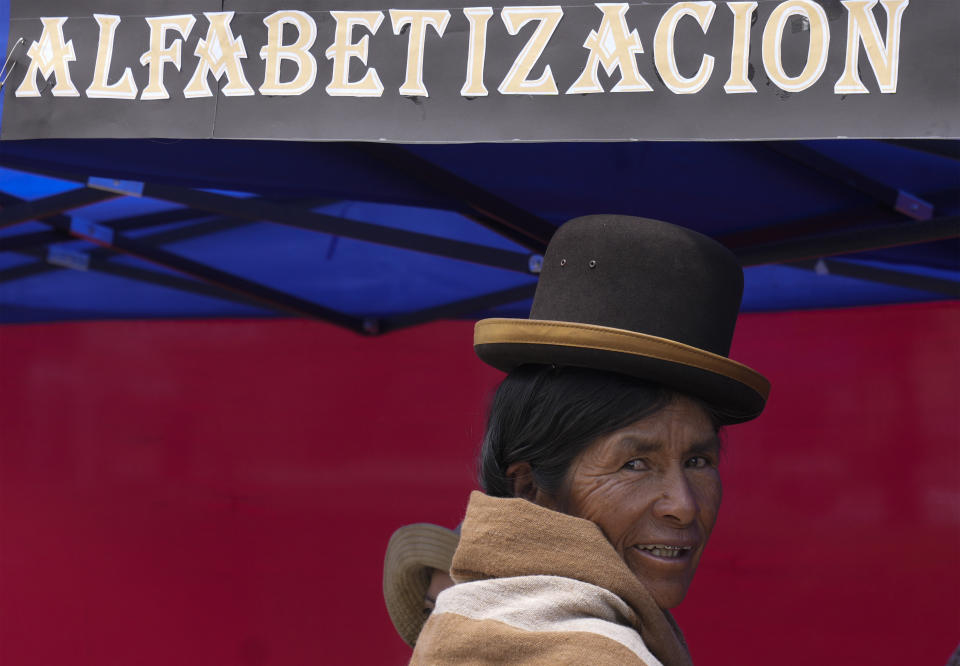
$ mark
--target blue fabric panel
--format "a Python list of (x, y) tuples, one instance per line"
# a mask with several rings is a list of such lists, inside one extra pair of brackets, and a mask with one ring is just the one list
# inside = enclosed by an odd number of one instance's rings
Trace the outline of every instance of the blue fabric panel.
[[(188, 240), (171, 245), (168, 249), (189, 258), (350, 314), (369, 316), (396, 314), (469, 298), (531, 282), (532, 278), (514, 272), (470, 264), (450, 259), (266, 223), (258, 223), (207, 237)], [(271, 257), (282, 257), (282, 261), (264, 261)]]
[(714, 235), (769, 225), (773, 220), (788, 221), (825, 213), (862, 201), (863, 197), (789, 162), (761, 144), (748, 143), (638, 142), (622, 144), (575, 143), (557, 144), (492, 144), (465, 146), (415, 146), (411, 150), (518, 205), (560, 223), (576, 216), (600, 212), (614, 212), (662, 219)]

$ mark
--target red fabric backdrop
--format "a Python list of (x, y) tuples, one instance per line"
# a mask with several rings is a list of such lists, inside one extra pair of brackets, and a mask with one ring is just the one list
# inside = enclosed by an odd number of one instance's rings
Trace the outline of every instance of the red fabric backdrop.
[[(380, 592), (383, 549), (393, 528), (412, 521), (457, 524), (473, 481), (473, 463), (487, 399), (499, 376), (472, 357), (470, 323), (449, 321), (372, 340), (301, 320), (68, 324), (0, 327), (0, 661), (4, 666), (226, 664), (403, 663), (409, 652), (390, 626)], [(947, 303), (743, 316), (733, 356), (768, 374), (775, 386), (766, 415), (754, 423), (730, 429), (724, 469), (725, 499), (717, 528), (689, 598), (677, 612), (699, 666), (754, 664), (943, 664), (960, 637), (960, 341), (960, 309)]]

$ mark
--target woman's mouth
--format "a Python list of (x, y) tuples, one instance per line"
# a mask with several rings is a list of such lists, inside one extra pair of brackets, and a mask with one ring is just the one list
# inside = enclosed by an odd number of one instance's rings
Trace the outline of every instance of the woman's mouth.
[(636, 549), (646, 554), (665, 559), (678, 559), (683, 558), (689, 554), (692, 549), (691, 547), (669, 545), (663, 544), (648, 544), (650, 545), (635, 546)]

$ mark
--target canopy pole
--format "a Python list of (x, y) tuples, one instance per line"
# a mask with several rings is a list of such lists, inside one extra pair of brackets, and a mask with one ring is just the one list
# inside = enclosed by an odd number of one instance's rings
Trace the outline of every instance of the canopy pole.
[[(188, 208), (177, 208), (175, 209), (140, 215), (136, 215), (111, 219), (103, 223), (115, 230), (122, 231), (134, 230), (173, 223), (190, 221), (210, 217), (211, 212)], [(340, 201), (339, 199), (323, 198), (312, 198), (314, 199), (295, 200), (291, 202), (301, 207), (311, 208)], [(257, 196), (252, 199), (270, 201), (269, 198)]]
[[(28, 265), (32, 269), (19, 275), (10, 270), (10, 278), (27, 277), (44, 272), (43, 268), (50, 271), (65, 269), (88, 270), (135, 281), (240, 304), (263, 307), (263, 303), (230, 291), (193, 279), (110, 262), (109, 256), (97, 255), (96, 250), (89, 252), (83, 252), (71, 250), (58, 250), (58, 246), (54, 245), (45, 251), (38, 248), (17, 250), (19, 254), (37, 259), (38, 263)], [(0, 283), (7, 277), (0, 272)], [(66, 261), (68, 252), (71, 256)], [(61, 234), (60, 241), (65, 240)]]
[[(150, 183), (136, 183), (142, 196), (180, 204), (190, 208), (256, 222), (270, 222), (301, 229), (445, 257), (528, 274), (532, 272), (530, 254), (496, 248), (327, 215), (290, 205), (273, 203), (260, 198), (240, 198), (182, 187)], [(100, 178), (89, 181), (91, 187), (101, 187)]]
[[(62, 211), (117, 197), (118, 193), (85, 188), (78, 189), (36, 201), (23, 201), (9, 205), (0, 212), (0, 219), (12, 224), (37, 219), (65, 235), (77, 237), (118, 252), (124, 253), (167, 268), (204, 283), (238, 294), (242, 297), (263, 304), (270, 309), (329, 322), (357, 332), (364, 332), (363, 320), (316, 304), (286, 293), (185, 258), (159, 248), (150, 246), (128, 238), (106, 226), (62, 215)], [(18, 198), (0, 191), (0, 201), (16, 202)], [(1, 276), (23, 275), (22, 271)], [(31, 268), (29, 272), (36, 274), (40, 270)], [(89, 255), (83, 261), (89, 263)]]
[[(111, 199), (118, 198), (119, 194), (82, 187), (35, 200), (21, 200), (11, 205), (5, 205), (0, 212), (0, 229), (33, 220), (43, 220), (66, 211), (80, 208)], [(6, 201), (13, 201), (8, 195)]]
[(63, 233), (55, 230), (50, 230), (17, 235), (0, 238), (0, 252), (21, 252), (28, 251), (34, 248), (46, 246), (53, 243), (61, 242), (68, 239)]
[(38, 262), (15, 266), (7, 269), (0, 270), (0, 284), (28, 278), (48, 272), (55, 269), (59, 271), (60, 267), (55, 267), (38, 261)]
[(113, 234), (112, 241), (106, 242), (98, 237), (79, 232), (74, 225), (71, 229), (71, 234), (89, 241), (170, 269), (195, 279), (241, 295), (261, 303), (272, 309), (299, 316), (303, 316), (328, 322), (359, 332), (363, 331), (362, 320), (261, 284), (191, 260), (159, 248), (141, 244), (118, 233)]
[[(873, 202), (855, 208), (826, 213), (784, 223), (722, 234), (715, 238), (735, 252), (741, 249), (776, 243), (793, 239), (861, 228), (867, 225), (877, 225), (899, 223), (909, 223), (902, 215), (893, 210), (881, 206)], [(925, 198), (939, 207), (942, 213), (949, 214), (958, 212), (955, 203), (960, 195), (960, 190), (947, 189), (925, 193)]]
[(897, 211), (913, 219), (922, 221), (931, 219), (934, 214), (934, 205), (908, 192), (897, 189), (867, 176), (803, 144), (794, 142), (768, 142), (767, 146), (774, 151), (827, 177), (844, 186), (855, 189), (878, 201), (887, 207)]
[(736, 249), (735, 253), (743, 266), (791, 262), (880, 249), (956, 238), (960, 237), (960, 216), (949, 216), (911, 224), (900, 223), (860, 228), (842, 232)]
[(940, 294), (955, 299), (960, 297), (960, 282), (902, 271), (831, 259), (811, 259), (798, 262), (792, 262), (786, 265), (825, 274), (847, 277), (894, 286)]

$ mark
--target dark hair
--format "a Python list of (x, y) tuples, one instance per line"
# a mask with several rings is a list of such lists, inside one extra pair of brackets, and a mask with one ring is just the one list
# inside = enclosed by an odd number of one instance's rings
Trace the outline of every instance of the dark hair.
[(518, 462), (529, 462), (537, 488), (555, 495), (561, 488), (570, 464), (585, 447), (597, 438), (624, 427), (662, 408), (675, 397), (675, 391), (624, 375), (588, 369), (563, 366), (524, 365), (510, 372), (497, 389), (492, 402), (479, 460), (479, 480), (481, 488), (490, 496), (513, 497), (513, 481), (506, 476), (507, 467)]

